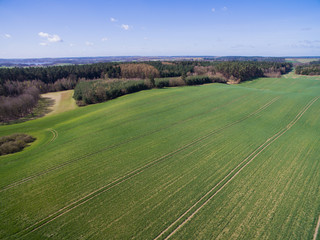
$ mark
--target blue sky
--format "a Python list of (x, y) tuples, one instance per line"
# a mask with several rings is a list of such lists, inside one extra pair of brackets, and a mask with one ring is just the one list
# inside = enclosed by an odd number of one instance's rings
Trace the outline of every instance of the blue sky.
[(195, 1), (183, 0), (163, 0), (159, 1), (145, 0), (91, 0), (87, 1), (59, 0), (0, 0), (0, 58), (68, 57), (101, 56), (164, 56), (193, 55), (228, 56), (240, 55), (245, 56), (320, 56), (320, 0), (281, 0), (256, 1), (248, 0), (199, 0)]

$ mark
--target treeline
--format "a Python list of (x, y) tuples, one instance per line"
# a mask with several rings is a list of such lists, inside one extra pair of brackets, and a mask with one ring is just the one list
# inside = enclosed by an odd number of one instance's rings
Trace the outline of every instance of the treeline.
[(279, 77), (283, 74), (291, 70), (293, 64), (289, 63), (267, 62), (238, 62), (223, 62), (216, 65), (213, 70), (218, 74), (222, 74), (226, 81), (226, 82), (230, 81), (234, 83), (237, 83), (255, 78), (262, 77)]
[(66, 78), (65, 78), (57, 80), (55, 83), (49, 83), (47, 84), (39, 80), (25, 81), (21, 82), (13, 81), (5, 81), (4, 83), (0, 84), (0, 96), (16, 96), (22, 94), (22, 93), (26, 88), (33, 87), (37, 88), (39, 91), (39, 93), (43, 93), (59, 91), (74, 89), (77, 83), (77, 79)]
[(188, 73), (192, 75), (196, 67), (220, 66), (220, 70), (227, 63), (231, 63), (232, 67), (236, 67), (236, 70), (245, 65), (254, 66), (265, 69), (268, 68), (275, 68), (272, 70), (278, 70), (288, 63), (275, 62), (245, 61), (220, 62), (200, 61), (175, 61), (171, 62), (149, 61), (151, 62), (127, 63), (101, 63), (81, 65), (70, 65), (62, 66), (40, 67), (14, 68), (0, 68), (0, 83), (3, 83), (7, 81), (29, 81), (38, 80), (47, 84), (52, 84), (63, 79), (71, 79), (76, 82), (79, 79), (119, 78), (140, 78), (144, 79), (149, 77), (150, 69), (149, 65), (154, 67), (152, 75), (155, 77), (175, 77), (185, 75)]
[(296, 74), (305, 75), (320, 75), (320, 61), (313, 61), (306, 65), (302, 65), (298, 66), (295, 68), (295, 72)]
[(286, 59), (282, 57), (264, 57), (254, 56), (250, 57), (244, 56), (228, 56), (224, 57), (208, 57), (204, 58), (205, 60), (216, 61), (251, 61), (268, 62), (278, 62), (282, 63), (286, 62)]
[[(190, 85), (197, 85), (216, 82), (223, 83), (229, 83), (233, 84), (259, 77), (278, 77), (292, 69), (292, 64), (288, 63), (270, 62), (227, 62), (198, 64), (197, 62), (171, 63), (167, 62), (149, 62), (151, 63), (124, 64), (120, 65), (121, 75), (127, 77), (124, 79), (110, 80), (82, 81), (78, 83), (75, 89), (74, 96), (79, 105), (83, 105), (102, 102), (116, 98), (123, 95), (147, 89), (156, 88)], [(173, 71), (167, 73), (174, 76), (163, 78), (154, 78), (161, 75), (165, 69), (169, 69), (162, 66), (168, 66)], [(138, 79), (132, 80), (128, 80), (129, 76), (133, 76)]]
[[(43, 67), (15, 68), (0, 68), (0, 121), (5, 122), (23, 117), (31, 113), (33, 109), (37, 104), (40, 97), (40, 93), (59, 91), (73, 89), (79, 81), (98, 79), (119, 79), (123, 78), (128, 79), (153, 79), (162, 75), (156, 67), (146, 63), (126, 63), (122, 64), (116, 63), (98, 63), (96, 64), (65, 66)], [(184, 66), (186, 63), (175, 63), (173, 68), (170, 66), (164, 75), (173, 76), (179, 75), (183, 71), (188, 71), (178, 66)], [(103, 99), (109, 99), (120, 95), (120, 93), (113, 93), (112, 95), (103, 97)], [(161, 68), (161, 71), (165, 71), (165, 68)], [(179, 69), (175, 73), (174, 69)], [(163, 66), (169, 66), (165, 64)], [(89, 96), (87, 99), (91, 99)], [(130, 93), (130, 88), (128, 88)]]
[[(0, 122), (8, 122), (8, 121), (21, 118), (31, 113), (32, 113), (33, 108), (37, 105), (40, 95), (39, 96), (39, 91), (36, 87), (32, 86), (22, 90), (19, 94), (17, 93), (13, 93), (13, 95), (7, 96), (0, 96)], [(13, 91), (16, 92), (16, 89)]]
[(13, 81), (39, 80), (45, 83), (54, 83), (60, 79), (67, 78), (71, 78), (76, 79), (83, 78), (90, 79), (99, 78), (106, 73), (108, 73), (111, 75), (117, 75), (119, 70), (115, 63), (96, 63), (98, 64), (75, 65), (57, 66), (43, 67), (11, 68), (0, 68), (0, 81), (4, 82), (8, 80)]
[(74, 90), (74, 98), (79, 106), (84, 105), (103, 102), (109, 100), (128, 94), (152, 88), (151, 82), (147, 83), (143, 80), (113, 80), (106, 82), (102, 80), (98, 80), (94, 81), (82, 81), (78, 83)]
[[(74, 88), (78, 86), (75, 93), (75, 98), (84, 104), (89, 104), (104, 101), (118, 97), (125, 94), (155, 87), (161, 87), (187, 85), (201, 84), (209, 82), (237, 83), (254, 78), (266, 76), (269, 77), (278, 77), (290, 70), (292, 66), (290, 63), (272, 62), (250, 61), (213, 62), (205, 61), (178, 61), (168, 62), (153, 61), (149, 62), (125, 63), (102, 63), (82, 65), (43, 67), (15, 68), (0, 68), (0, 121), (5, 121), (22, 117), (30, 113), (38, 101), (40, 93), (66, 90)], [(95, 79), (104, 79), (107, 84), (96, 84)], [(170, 81), (155, 81), (155, 78), (171, 78)], [(208, 78), (196, 77), (198, 76), (205, 76)], [(171, 80), (178, 77), (180, 80)], [(136, 81), (127, 81), (132, 78)], [(93, 81), (90, 84), (85, 81)], [(194, 80), (191, 76), (195, 76)]]
[(224, 82), (224, 80), (216, 77), (202, 76), (190, 76), (186, 77), (182, 77), (162, 78), (139, 80), (125, 80), (127, 79), (111, 80), (107, 81), (103, 80), (87, 81), (83, 81), (79, 82), (75, 88), (74, 93), (74, 97), (79, 106), (84, 105), (98, 103), (113, 99), (124, 95), (149, 89), (156, 88), (170, 87), (192, 85), (199, 85), (207, 83), (220, 82)]
[(172, 77), (180, 77), (178, 76), (186, 75), (188, 72), (193, 73), (195, 65), (196, 66), (204, 66), (212, 64), (213, 63), (208, 62), (188, 61), (168, 62), (163, 62), (155, 61), (153, 62), (149, 62), (147, 63), (151, 65), (158, 69), (161, 78)]
[(41, 93), (60, 91), (64, 90), (73, 89), (77, 83), (76, 79), (66, 78), (57, 80), (55, 83), (45, 83), (39, 80), (27, 81), (20, 82), (16, 81), (6, 81), (0, 85), (0, 122), (7, 122), (24, 117), (32, 113), (33, 109), (37, 106)]
[[(55, 66), (47, 67), (7, 68), (0, 68), (0, 83), (7, 81), (26, 81), (39, 80), (45, 83), (54, 83), (59, 80), (65, 78), (78, 79), (83, 78), (87, 79), (110, 78), (136, 78), (136, 71), (143, 66), (149, 65), (154, 67), (158, 71), (156, 75), (163, 77), (172, 77), (179, 76), (192, 70), (194, 66), (205, 63), (189, 61), (183, 61), (179, 62), (154, 62), (132, 63), (101, 63), (81, 65), (77, 65)], [(132, 65), (131, 70), (132, 75), (127, 69)], [(149, 76), (145, 76), (144, 78)]]

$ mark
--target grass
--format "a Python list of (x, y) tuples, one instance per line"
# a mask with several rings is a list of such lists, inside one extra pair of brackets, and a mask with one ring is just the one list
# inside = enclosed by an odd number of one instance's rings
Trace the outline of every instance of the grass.
[(294, 63), (308, 63), (313, 61), (317, 61), (320, 59), (318, 58), (292, 58), (294, 59), (290, 58), (287, 58), (286, 61)]
[(313, 237), (320, 212), (320, 200), (318, 196), (320, 177), (319, 157), (320, 99), (316, 100), (320, 91), (320, 77), (302, 77), (292, 74), (285, 77), (272, 79), (263, 78), (236, 85), (210, 84), (201, 86), (155, 89), (124, 96), (105, 103), (92, 105), (47, 116), (43, 118), (8, 126), (0, 126), (0, 135), (8, 135), (18, 132), (23, 132), (38, 138), (32, 145), (21, 152), (0, 157), (0, 197), (1, 201), (0, 216), (0, 239), (7, 239), (76, 239), (80, 238), (107, 239), (152, 239), (158, 236), (160, 240), (168, 236), (174, 239), (309, 239)]
[(50, 112), (48, 112), (48, 115), (57, 114), (72, 110), (76, 108), (77, 108), (77, 106), (75, 100), (72, 98), (74, 90), (66, 90), (68, 91), (53, 92), (42, 94), (42, 98), (46, 99), (50, 99), (54, 100), (54, 103), (50, 109)]

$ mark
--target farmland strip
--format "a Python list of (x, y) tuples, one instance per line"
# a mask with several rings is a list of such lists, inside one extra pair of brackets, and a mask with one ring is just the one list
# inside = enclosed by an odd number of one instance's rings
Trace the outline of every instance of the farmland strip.
[(318, 220), (317, 224), (313, 238), (313, 240), (316, 240), (318, 235), (320, 224), (320, 214)]
[[(153, 134), (169, 128), (191, 120), (195, 118), (206, 114), (217, 110), (221, 108), (231, 104), (245, 97), (247, 95), (244, 95), (232, 100), (232, 101), (226, 103), (217, 107), (213, 108), (209, 110), (196, 115), (194, 115), (188, 118), (177, 122), (166, 126), (155, 130), (129, 139), (124, 141), (117, 144), (112, 145), (90, 153), (86, 154), (74, 159), (72, 159), (56, 166), (52, 167), (48, 169), (17, 181), (10, 184), (0, 189), (0, 193), (4, 191), (22, 184), (32, 180), (36, 178), (54, 171), (79, 161), (88, 157), (90, 157), (102, 152), (113, 149), (115, 148), (131, 142), (133, 141)], [(53, 142), (58, 136), (58, 132), (56, 130), (52, 129), (49, 131), (53, 134), (53, 138), (52, 138), (49, 143)]]
[(103, 186), (79, 199), (58, 210), (52, 214), (37, 222), (21, 231), (16, 234), (20, 236), (26, 235), (37, 230), (51, 222), (67, 213), (81, 205), (109, 190), (118, 185), (126, 181), (143, 172), (147, 169), (180, 152), (202, 141), (207, 139), (213, 135), (222, 131), (243, 121), (254, 115), (259, 113), (267, 108), (272, 104), (277, 101), (280, 97), (275, 97), (270, 101), (262, 106), (258, 109), (251, 113), (245, 116), (218, 129), (211, 132), (206, 135), (195, 140), (167, 154), (148, 163), (143, 166), (132, 171), (104, 186)]
[[(195, 203), (168, 227), (157, 236), (155, 240), (159, 239), (173, 227), (181, 220), (190, 212), (194, 209), (191, 215), (188, 217), (181, 223), (171, 231), (171, 233), (164, 239), (169, 239), (173, 235), (195, 216), (194, 215), (200, 211), (211, 199), (215, 196), (229, 183), (248, 165), (262, 152), (269, 146), (289, 130), (304, 114), (313, 104), (320, 97), (316, 97), (309, 102), (296, 116), (287, 126), (278, 132), (268, 139), (261, 145), (256, 149), (246, 158), (226, 175), (223, 179), (212, 188)], [(197, 208), (195, 208), (198, 204), (211, 194), (217, 187), (217, 191), (206, 200)], [(242, 164), (243, 166), (238, 170), (237, 170)], [(232, 175), (233, 171), (235, 173)], [(231, 176), (230, 180), (228, 178)], [(219, 185), (221, 185), (219, 189)], [(224, 183), (222, 182), (227, 181)]]

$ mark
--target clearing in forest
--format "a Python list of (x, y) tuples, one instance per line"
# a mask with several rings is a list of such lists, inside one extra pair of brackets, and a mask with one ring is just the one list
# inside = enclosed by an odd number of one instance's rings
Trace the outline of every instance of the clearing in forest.
[(74, 90), (68, 90), (66, 91), (52, 92), (44, 94), (41, 95), (42, 98), (48, 98), (54, 100), (54, 104), (50, 108), (51, 111), (46, 115), (49, 115), (56, 114), (75, 109), (77, 106), (75, 100), (72, 98)]

